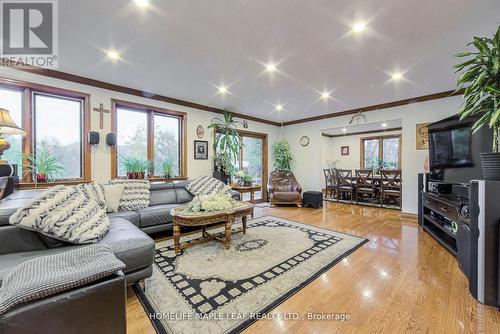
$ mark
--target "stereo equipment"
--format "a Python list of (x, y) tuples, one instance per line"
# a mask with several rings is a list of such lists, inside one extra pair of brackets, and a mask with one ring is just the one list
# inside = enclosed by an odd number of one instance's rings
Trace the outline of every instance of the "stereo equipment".
[(88, 137), (88, 142), (90, 145), (94, 145), (99, 144), (100, 137), (99, 132), (94, 131), (90, 131)]
[(462, 211), (468, 211), (470, 216), (469, 255), (469, 291), (478, 301), (484, 304), (496, 307), (500, 306), (499, 299), (499, 235), (500, 205), (498, 205), (498, 194), (500, 194), (500, 181), (473, 180), (469, 192), (470, 203), (468, 208), (462, 207)]
[(116, 145), (116, 134), (114, 133), (108, 133), (106, 137), (106, 141), (108, 145), (113, 146), (111, 145)]
[(428, 191), (432, 193), (439, 194), (451, 194), (452, 192), (453, 185), (449, 183), (440, 182), (436, 182), (430, 181), (428, 184)]

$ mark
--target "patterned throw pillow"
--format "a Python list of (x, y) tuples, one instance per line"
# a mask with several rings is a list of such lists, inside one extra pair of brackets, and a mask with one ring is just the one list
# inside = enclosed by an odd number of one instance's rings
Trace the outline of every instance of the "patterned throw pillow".
[(230, 187), (221, 181), (214, 178), (210, 176), (200, 176), (194, 180), (186, 186), (186, 190), (187, 190), (195, 196), (205, 195), (209, 195), (215, 193), (226, 193), (230, 192)]
[(106, 213), (104, 196), (101, 188), (96, 182), (71, 186), (58, 185), (48, 189), (41, 195), (16, 211), (9, 219), (9, 223), (24, 229), (35, 231), (51, 238), (76, 244), (94, 243), (100, 240), (107, 233), (110, 224)]
[(119, 212), (124, 211), (134, 211), (140, 209), (146, 208), (149, 206), (150, 198), (150, 184), (148, 180), (122, 179), (114, 179), (110, 180), (108, 184), (112, 185), (116, 184), (120, 184), (126, 186), (121, 197), (120, 202), (118, 209)]

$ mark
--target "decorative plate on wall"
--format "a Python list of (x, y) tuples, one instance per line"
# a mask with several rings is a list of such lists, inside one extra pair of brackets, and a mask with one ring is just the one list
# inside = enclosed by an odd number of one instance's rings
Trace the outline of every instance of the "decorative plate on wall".
[(196, 134), (199, 139), (202, 139), (204, 137), (205, 133), (204, 127), (202, 125), (198, 125), (198, 127), (196, 129)]
[(305, 136), (302, 136), (300, 139), (300, 144), (304, 147), (308, 146), (310, 141), (309, 137)]

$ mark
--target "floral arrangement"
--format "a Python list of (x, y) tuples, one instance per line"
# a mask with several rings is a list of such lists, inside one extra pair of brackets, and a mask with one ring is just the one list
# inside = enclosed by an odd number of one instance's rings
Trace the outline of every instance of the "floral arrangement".
[(188, 206), (185, 210), (189, 212), (211, 212), (227, 210), (234, 208), (237, 204), (237, 201), (231, 197), (230, 193), (216, 193), (214, 194), (197, 196), (190, 202)]

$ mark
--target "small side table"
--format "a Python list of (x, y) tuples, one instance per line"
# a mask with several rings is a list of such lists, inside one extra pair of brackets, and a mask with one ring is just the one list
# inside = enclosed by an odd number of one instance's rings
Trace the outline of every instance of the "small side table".
[(231, 189), (236, 191), (240, 193), (240, 195), (244, 194), (245, 193), (250, 193), (250, 203), (254, 204), (255, 198), (255, 192), (260, 190), (262, 186), (258, 185), (246, 186), (241, 186), (236, 184), (232, 184), (231, 187)]

